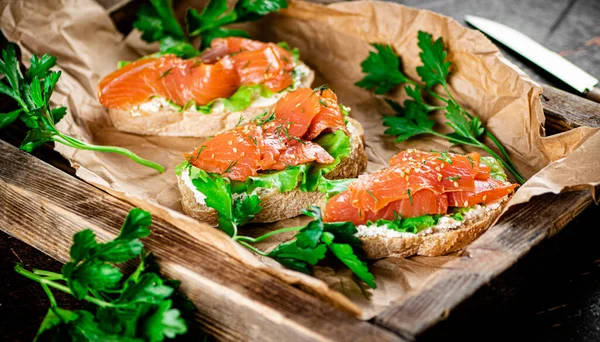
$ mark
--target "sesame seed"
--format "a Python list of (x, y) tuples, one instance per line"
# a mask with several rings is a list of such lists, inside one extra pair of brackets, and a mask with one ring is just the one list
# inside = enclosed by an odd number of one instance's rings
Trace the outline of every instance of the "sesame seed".
[(435, 170), (439, 172), (440, 171), (441, 171), (440, 167), (436, 167)]
[(484, 195), (482, 199), (484, 200), (482, 201), (485, 201), (487, 197), (487, 195)]
[(468, 205), (468, 201), (465, 201), (464, 203), (464, 207), (467, 207)]
[(408, 183), (409, 180), (409, 177), (407, 176), (406, 175), (405, 179)]
[(443, 162), (440, 166), (440, 168), (444, 168), (445, 163), (444, 165)]
[(212, 160), (215, 156), (214, 152), (211, 156), (211, 158)]
[(442, 180), (442, 175), (440, 174), (439, 173), (437, 178), (439, 182), (440, 181)]
[(233, 150), (234, 153), (237, 153), (237, 148), (234, 147)]
[(241, 152), (241, 157), (244, 157), (245, 156), (245, 152)]
[(229, 142), (228, 140), (228, 145), (230, 145), (230, 147), (233, 143), (234, 142), (230, 140)]
[(455, 187), (458, 187), (459, 185), (460, 184), (456, 181), (453, 183)]

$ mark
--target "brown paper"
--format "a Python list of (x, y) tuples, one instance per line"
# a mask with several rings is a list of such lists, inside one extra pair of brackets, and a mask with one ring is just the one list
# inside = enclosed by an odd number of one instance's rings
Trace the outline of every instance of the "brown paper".
[[(360, 63), (369, 54), (371, 42), (390, 44), (402, 58), (404, 70), (412, 79), (418, 79), (414, 68), (420, 64), (416, 39), (418, 30), (429, 32), (435, 37), (442, 36), (452, 62), (450, 84), (451, 93), (470, 112), (479, 116), (507, 148), (522, 173), (530, 180), (518, 190), (510, 204), (521, 203), (538, 194), (600, 184), (600, 134), (597, 129), (584, 127), (547, 138), (543, 137), (544, 118), (539, 97), (541, 88), (499, 54), (498, 49), (480, 33), (463, 27), (453, 20), (431, 12), (383, 2), (345, 2), (324, 6), (294, 1), (287, 10), (271, 15), (249, 28), (261, 40), (284, 41), (300, 48), (301, 58), (317, 71), (316, 85), (327, 83), (337, 92), (341, 102), (352, 108), (351, 115), (365, 126), (369, 171), (383, 167), (396, 152), (407, 147), (442, 150), (448, 148), (448, 143), (427, 137), (395, 145), (392, 138), (384, 135), (380, 115), (390, 112), (383, 100), (352, 84), (362, 78)], [(285, 269), (271, 260), (260, 260), (216, 229), (192, 220), (181, 212), (174, 168), (183, 159), (182, 155), (197, 145), (202, 139), (143, 136), (122, 133), (114, 129), (106, 112), (96, 99), (96, 86), (100, 79), (114, 70), (119, 60), (133, 60), (155, 47), (140, 42), (137, 31), (125, 39), (117, 31), (104, 9), (92, 0), (68, 1), (22, 1), (2, 2), (1, 29), (8, 39), (19, 44), (26, 65), (31, 54), (49, 53), (58, 57), (58, 68), (64, 72), (52, 99), (54, 105), (66, 105), (70, 113), (57, 125), (61, 131), (92, 143), (122, 146), (165, 166), (167, 172), (159, 174), (118, 155), (76, 150), (58, 144), (55, 149), (71, 162), (80, 178), (157, 215), (189, 233), (192, 238), (217, 246), (239, 260), (267, 271), (339, 306), (368, 318), (394, 303), (401, 301), (407, 291), (421, 286), (454, 255), (432, 258), (418, 257), (407, 259), (388, 258), (371, 264), (379, 288), (372, 290), (360, 286), (347, 270), (324, 265), (314, 268), (317, 279)], [(270, 229), (304, 222), (306, 218), (296, 218), (269, 225), (253, 226), (246, 229), (249, 235)], [(278, 242), (272, 239), (258, 246), (267, 249)], [(392, 96), (402, 100), (402, 90)]]

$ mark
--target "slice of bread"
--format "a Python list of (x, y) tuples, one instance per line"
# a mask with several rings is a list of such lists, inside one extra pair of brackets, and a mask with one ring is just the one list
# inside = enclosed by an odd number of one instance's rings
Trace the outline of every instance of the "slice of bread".
[[(302, 210), (311, 205), (316, 205), (323, 206), (325, 203), (325, 195), (320, 192), (304, 192), (297, 190), (281, 193), (275, 189), (270, 191), (265, 191), (260, 195), (262, 209), (255, 217), (253, 222), (272, 222), (301, 215)], [(367, 163), (367, 158), (364, 146), (364, 132), (362, 126), (355, 120), (348, 117), (348, 129), (350, 133), (351, 151), (350, 155), (346, 158), (333, 170), (324, 177), (330, 179), (355, 178), (366, 169)], [(215, 210), (197, 202), (194, 192), (189, 187), (179, 175), (178, 178), (178, 186), (181, 193), (181, 202), (183, 209), (186, 214), (203, 222), (216, 226), (217, 224), (217, 214)]]
[[(379, 234), (372, 236), (366, 236), (359, 233), (365, 255), (369, 259), (379, 259), (389, 257), (409, 257), (414, 255), (429, 256), (440, 256), (457, 251), (465, 247), (477, 238), (486, 230), (494, 224), (509, 201), (508, 195), (494, 207), (490, 207), (476, 206), (473, 210), (481, 210), (482, 212), (461, 222), (460, 226), (453, 228), (431, 228), (420, 232), (416, 234), (407, 233), (397, 234)], [(366, 226), (365, 230), (371, 229)], [(482, 210), (478, 208), (487, 208)]]
[[(238, 112), (233, 112), (222, 106), (220, 110), (207, 114), (190, 110), (180, 111), (168, 105), (162, 106), (156, 110), (147, 110), (142, 107), (130, 110), (112, 108), (108, 110), (113, 125), (120, 131), (143, 135), (175, 136), (190, 137), (208, 137), (233, 128), (241, 122), (247, 122), (258, 115), (268, 110), (273, 105), (268, 100), (264, 105), (256, 104)], [(298, 88), (309, 88), (314, 80), (314, 71), (300, 62), (298, 66), (308, 71), (300, 79)], [(279, 93), (274, 95), (280, 97), (284, 94)]]

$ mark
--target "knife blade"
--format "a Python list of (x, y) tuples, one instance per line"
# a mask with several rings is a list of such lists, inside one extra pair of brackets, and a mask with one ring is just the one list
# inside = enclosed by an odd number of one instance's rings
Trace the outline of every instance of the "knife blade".
[(600, 89), (594, 88), (600, 81), (563, 57), (548, 49), (522, 33), (505, 25), (483, 18), (470, 15), (466, 15), (465, 21), (490, 37), (516, 52), (563, 81), (588, 98), (596, 102), (600, 102)]

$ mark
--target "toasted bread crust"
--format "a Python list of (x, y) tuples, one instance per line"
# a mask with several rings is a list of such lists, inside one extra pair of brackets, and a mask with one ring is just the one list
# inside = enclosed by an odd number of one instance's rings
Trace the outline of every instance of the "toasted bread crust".
[(502, 212), (509, 200), (505, 200), (498, 208), (488, 212), (482, 217), (475, 221), (467, 222), (461, 227), (457, 229), (451, 229), (427, 234), (423, 232), (416, 234), (399, 237), (373, 236), (374, 237), (360, 237), (365, 255), (368, 259), (379, 259), (389, 257), (409, 257), (414, 255), (431, 256), (438, 256), (443, 255), (457, 251), (465, 247), (478, 237), (493, 224)]
[[(274, 191), (261, 196), (261, 205), (263, 209), (255, 216), (253, 222), (273, 222), (300, 215), (303, 209), (310, 205), (324, 206), (325, 202), (325, 195), (320, 192), (303, 192), (299, 190), (293, 190), (293, 191), (282, 193)], [(341, 161), (341, 163), (332, 171), (325, 176), (330, 179), (355, 178), (366, 169), (367, 163), (367, 158), (364, 147), (364, 132), (361, 125), (354, 119), (348, 118), (350, 129), (351, 152), (349, 156)], [(217, 214), (215, 210), (197, 202), (193, 192), (184, 182), (179, 176), (178, 179), (178, 186), (181, 193), (181, 202), (183, 210), (186, 214), (200, 221), (216, 226), (217, 224)]]
[[(135, 113), (131, 110), (118, 109), (112, 108), (108, 110), (113, 125), (119, 130), (125, 132), (143, 135), (176, 136), (189, 137), (207, 137), (233, 128), (241, 122), (247, 122), (253, 118), (269, 109), (272, 106), (254, 106), (238, 112), (225, 111), (218, 113), (205, 114), (195, 111), (185, 111), (179, 112), (171, 110), (163, 110), (155, 112), (149, 112), (136, 108)], [(314, 79), (314, 71), (309, 69), (310, 73), (302, 78), (300, 88), (310, 87)]]

